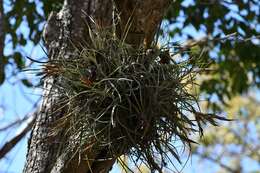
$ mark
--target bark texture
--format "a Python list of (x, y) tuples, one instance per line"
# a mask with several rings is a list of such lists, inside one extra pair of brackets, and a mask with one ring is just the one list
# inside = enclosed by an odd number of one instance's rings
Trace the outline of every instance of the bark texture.
[(149, 47), (152, 41), (153, 41), (154, 35), (158, 29), (159, 25), (166, 10), (170, 3), (170, 0), (115, 0), (120, 16), (120, 24), (118, 28), (118, 35), (121, 36), (127, 35), (126, 42), (135, 45), (140, 46), (138, 45), (144, 44), (145, 47)]
[[(44, 81), (44, 95), (41, 110), (36, 119), (29, 144), (26, 164), (23, 173), (74, 173), (103, 173), (109, 172), (116, 158), (105, 161), (97, 161), (100, 156), (107, 152), (103, 151), (97, 151), (87, 150), (85, 154), (89, 157), (94, 158), (93, 162), (88, 163), (83, 160), (79, 161), (77, 157), (70, 159), (72, 153), (63, 153), (58, 156), (60, 138), (60, 134), (55, 134), (55, 136), (50, 136), (53, 123), (64, 114), (64, 110), (55, 111), (61, 98), (57, 92), (52, 87), (59, 78), (48, 78)], [(73, 58), (74, 47), (70, 44), (76, 45), (82, 41), (88, 41), (88, 35), (86, 31), (86, 24), (94, 29), (93, 25), (98, 25), (100, 29), (112, 26), (113, 0), (65, 0), (62, 10), (58, 13), (53, 13), (50, 15), (44, 30), (43, 36), (48, 50), (48, 56), (50, 59), (69, 58)], [(169, 4), (170, 0), (115, 0), (116, 8), (120, 15), (120, 21), (116, 27), (118, 37), (124, 38), (126, 35), (126, 42), (135, 46), (143, 45), (147, 47), (151, 44), (152, 40), (162, 18), (164, 12)]]

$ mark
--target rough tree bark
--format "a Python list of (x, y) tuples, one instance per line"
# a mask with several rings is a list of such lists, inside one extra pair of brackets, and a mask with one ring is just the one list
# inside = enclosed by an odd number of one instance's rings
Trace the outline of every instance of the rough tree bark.
[[(51, 13), (48, 20), (43, 34), (48, 52), (49, 59), (66, 58), (72, 58), (73, 50), (72, 42), (76, 44), (82, 41), (82, 37), (86, 41), (88, 41), (88, 35), (86, 31), (86, 21), (90, 27), (93, 24), (90, 19), (94, 19), (95, 23), (101, 28), (105, 28), (111, 26), (112, 22), (112, 15), (113, 3), (115, 3), (121, 19), (116, 29), (118, 37), (123, 37), (128, 29), (126, 42), (134, 46), (138, 46), (142, 45), (148, 48), (161, 21), (165, 10), (169, 6), (170, 0), (113, 0), (86, 0), (65, 0), (62, 10), (58, 13)], [(82, 160), (79, 164), (77, 158), (73, 159), (68, 162), (70, 153), (64, 153), (58, 156), (58, 144), (60, 141), (59, 134), (51, 137), (49, 136), (53, 122), (63, 116), (62, 112), (54, 111), (59, 101), (59, 96), (50, 97), (54, 92), (52, 86), (57, 79), (48, 77), (45, 81), (44, 86), (45, 90), (40, 112), (37, 118), (29, 141), (29, 145), (26, 164), (23, 173), (48, 173), (50, 172), (61, 173), (71, 172), (82, 173), (95, 172), (93, 173), (109, 172), (116, 158), (107, 161), (97, 162), (95, 160), (89, 165)], [(97, 160), (100, 155), (100, 151), (93, 151), (86, 153)], [(129, 20), (131, 24), (129, 26)]]

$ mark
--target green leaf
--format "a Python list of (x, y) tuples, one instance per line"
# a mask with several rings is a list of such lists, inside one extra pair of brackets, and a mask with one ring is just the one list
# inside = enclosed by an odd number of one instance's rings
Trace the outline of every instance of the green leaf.
[(17, 68), (21, 70), (22, 69), (25, 67), (25, 63), (23, 58), (22, 57), (21, 53), (17, 52), (15, 52), (13, 56), (13, 58), (17, 66)]
[(4, 83), (5, 79), (6, 75), (5, 77), (5, 71), (6, 57), (2, 57), (0, 60), (0, 85)]
[(0, 85), (4, 83), (5, 79), (5, 74), (3, 69), (1, 67), (0, 72)]
[(33, 87), (34, 86), (30, 81), (26, 79), (23, 79), (21, 80), (24, 85), (28, 87)]

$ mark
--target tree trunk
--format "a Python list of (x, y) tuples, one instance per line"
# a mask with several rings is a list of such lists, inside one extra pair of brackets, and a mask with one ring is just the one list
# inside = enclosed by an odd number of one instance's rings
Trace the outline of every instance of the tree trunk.
[[(83, 41), (88, 41), (88, 34), (86, 31), (86, 23), (94, 29), (92, 19), (101, 28), (110, 27), (112, 24), (113, 4), (115, 4), (117, 11), (120, 15), (120, 22), (116, 27), (117, 35), (120, 39), (126, 36), (126, 42), (134, 46), (140, 46), (149, 47), (161, 21), (164, 12), (169, 4), (170, 0), (113, 0), (86, 0), (65, 0), (62, 10), (58, 13), (51, 13), (46, 24), (43, 35), (48, 52), (49, 60), (67, 58), (73, 58), (74, 46)], [(103, 151), (86, 151), (87, 156), (96, 159), (91, 163), (87, 163), (81, 160), (79, 164), (77, 157), (71, 159), (71, 153), (66, 153), (58, 154), (59, 149), (60, 135), (50, 136), (53, 123), (64, 115), (64, 110), (57, 111), (58, 104), (60, 99), (59, 93), (52, 87), (58, 79), (58, 77), (49, 77), (45, 79), (44, 86), (43, 103), (42, 101), (41, 110), (37, 118), (30, 138), (26, 164), (23, 173), (59, 173), (71, 172), (82, 173), (95, 172), (93, 173), (109, 172), (116, 158), (105, 161), (96, 161)], [(129, 20), (131, 24), (129, 26)]]

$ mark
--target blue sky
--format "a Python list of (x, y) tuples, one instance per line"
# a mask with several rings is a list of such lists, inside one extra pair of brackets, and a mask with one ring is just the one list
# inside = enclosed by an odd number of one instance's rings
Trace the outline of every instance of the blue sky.
[[(17, 82), (19, 78), (13, 77), (15, 78), (11, 78), (9, 82), (5, 82), (4, 84), (0, 86), (0, 128), (3, 127), (9, 123), (23, 118), (27, 114), (33, 111), (35, 102), (40, 99), (41, 91), (37, 88), (32, 88), (30, 89), (25, 87), (19, 82)], [(6, 158), (0, 161), (0, 173), (7, 172), (21, 172), (23, 166), (25, 161), (26, 152), (27, 144), (27, 140), (30, 134), (27, 134), (26, 138), (23, 139)], [(0, 147), (9, 139), (10, 139), (18, 133), (24, 128), (26, 124), (18, 126), (7, 131), (0, 132)], [(42, 51), (40, 47), (33, 48), (32, 46), (28, 46), (25, 50), (27, 51), (28, 55), (33, 55)], [(7, 76), (11, 75), (8, 67), (6, 70)], [(25, 74), (21, 75), (28, 75), (34, 78), (33, 75)], [(4, 50), (8, 53), (8, 49)]]

